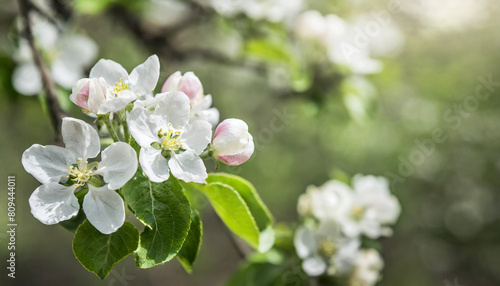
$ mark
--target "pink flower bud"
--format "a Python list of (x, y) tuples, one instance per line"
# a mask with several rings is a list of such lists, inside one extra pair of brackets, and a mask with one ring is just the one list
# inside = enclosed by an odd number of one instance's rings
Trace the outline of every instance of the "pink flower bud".
[(191, 105), (201, 98), (204, 94), (203, 87), (201, 82), (197, 76), (192, 72), (188, 72), (183, 75), (178, 71), (168, 77), (161, 90), (162, 93), (170, 91), (181, 91), (185, 93), (190, 99)]
[(240, 165), (245, 162), (250, 158), (254, 151), (254, 144), (252, 135), (248, 131), (248, 126), (244, 121), (237, 119), (226, 119), (218, 125), (214, 133), (213, 146), (215, 155), (222, 163), (232, 166)]
[(93, 79), (85, 78), (78, 81), (72, 89), (72, 93), (70, 96), (70, 100), (74, 103), (80, 107), (85, 110), (96, 114), (101, 104), (106, 98), (106, 84), (103, 79)]

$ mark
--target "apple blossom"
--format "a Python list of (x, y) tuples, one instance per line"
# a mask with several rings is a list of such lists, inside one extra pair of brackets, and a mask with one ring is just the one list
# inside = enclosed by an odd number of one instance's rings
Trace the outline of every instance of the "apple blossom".
[(178, 71), (169, 76), (162, 87), (161, 92), (164, 93), (170, 91), (181, 91), (189, 97), (191, 106), (190, 121), (193, 121), (199, 119), (205, 120), (209, 122), (214, 126), (219, 122), (219, 111), (215, 108), (211, 108), (212, 102), (212, 95), (204, 95), (204, 92), (202, 84), (198, 77), (192, 72), (186, 72), (183, 76), (180, 71)]
[(325, 273), (330, 275), (345, 274), (349, 272), (352, 268), (356, 254), (360, 246), (360, 240), (353, 238), (349, 238), (342, 235), (341, 226), (336, 222), (332, 220), (325, 220), (320, 222), (319, 226), (316, 228), (309, 226), (302, 226), (297, 229), (294, 239), (294, 244), (297, 254), (303, 261), (302, 266), (307, 275), (312, 276), (319, 276)]
[(390, 193), (388, 180), (384, 177), (366, 176), (356, 175), (353, 179), (353, 190), (354, 188), (352, 203), (345, 219), (341, 221), (343, 228), (345, 234), (352, 237), (364, 234), (371, 238), (377, 238), (381, 236), (388, 236), (392, 234), (392, 229), (387, 225), (395, 223), (401, 211), (400, 205), (397, 199)]
[(237, 119), (226, 119), (217, 126), (212, 143), (214, 154), (218, 159), (225, 164), (232, 166), (239, 165), (245, 162), (250, 158), (254, 151), (254, 144), (252, 135), (248, 131), (248, 126), (244, 121)]
[(33, 145), (24, 152), (22, 158), (22, 163), (26, 171), (34, 176), (42, 185), (36, 189), (29, 199), (32, 214), (43, 223), (48, 225), (55, 224), (73, 217), (79, 212), (80, 207), (75, 192), (89, 188), (83, 200), (83, 209), (89, 222), (97, 229), (104, 234), (112, 233), (122, 226), (125, 216), (125, 212), (123, 200), (115, 190), (120, 188), (133, 177), (137, 169), (136, 152), (128, 144), (121, 142), (114, 143), (102, 151), (100, 162), (94, 161), (89, 164), (88, 159), (97, 157), (100, 152), (100, 141), (96, 130), (83, 121), (72, 118), (64, 118), (62, 125), (62, 136), (66, 147)]
[(105, 114), (109, 112), (116, 112), (124, 108), (130, 102), (153, 92), (158, 81), (160, 66), (158, 57), (154, 55), (148, 58), (144, 63), (137, 66), (129, 75), (125, 69), (119, 64), (111, 60), (102, 59), (97, 62), (90, 72), (89, 78), (81, 79), (73, 86), (73, 90), (70, 96), (71, 101), (84, 109), (86, 113), (101, 114)]
[[(42, 51), (42, 55), (51, 55), (43, 59), (48, 63), (51, 75), (55, 83), (65, 88), (71, 88), (76, 81), (83, 76), (84, 71), (94, 59), (97, 54), (98, 47), (91, 38), (84, 35), (72, 34), (66, 32), (61, 35), (55, 26), (47, 20), (32, 15), (32, 30), (34, 38), (38, 48)], [(24, 95), (35, 95), (39, 93), (43, 86), (40, 73), (34, 62), (27, 39), (20, 39), (18, 45), (19, 45), (14, 58), (18, 64), (13, 73), (12, 79), (12, 83), (15, 90)]]
[(153, 113), (147, 108), (136, 106), (126, 118), (132, 135), (141, 147), (139, 161), (142, 169), (152, 182), (162, 182), (168, 179), (171, 171), (174, 176), (187, 182), (204, 183), (208, 175), (204, 164), (199, 155), (203, 152), (209, 143), (212, 134), (211, 125), (207, 121), (199, 120), (189, 123), (190, 110), (189, 99), (183, 92), (166, 92), (158, 101)]
[(308, 186), (306, 193), (300, 196), (298, 202), (298, 211), (302, 216), (311, 215), (320, 220), (328, 219), (333, 220), (339, 220), (345, 216), (352, 203), (352, 192), (349, 186), (339, 181), (332, 180), (327, 182), (322, 186), (318, 187), (312, 186)]
[(349, 280), (349, 286), (372, 286), (376, 284), (380, 278), (380, 272), (383, 268), (384, 264), (382, 259), (377, 251), (373, 249), (359, 251), (356, 256), (354, 269)]

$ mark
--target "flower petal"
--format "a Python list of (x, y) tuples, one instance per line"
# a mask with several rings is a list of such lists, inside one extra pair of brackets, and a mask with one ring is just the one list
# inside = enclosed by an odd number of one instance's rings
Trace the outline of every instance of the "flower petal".
[(120, 228), (123, 224), (125, 219), (125, 209), (123, 200), (117, 192), (109, 189), (107, 185), (100, 187), (95, 187), (89, 184), (89, 192), (85, 195), (83, 203), (83, 208), (87, 218), (92, 225), (103, 234), (109, 234), (114, 232)]
[(62, 135), (64, 143), (66, 148), (74, 152), (78, 157), (84, 160), (95, 157), (99, 154), (100, 150), (100, 140), (97, 131), (89, 124), (81, 120), (69, 117), (65, 117), (67, 118), (63, 118), (62, 127)]
[(143, 108), (135, 108), (127, 115), (127, 122), (129, 126), (130, 133), (139, 145), (144, 148), (146, 147), (150, 147), (151, 143), (156, 142), (161, 143), (157, 133), (159, 128), (156, 123), (151, 117), (152, 117), (151, 113)]
[(99, 107), (98, 112), (98, 114), (105, 114), (109, 112), (116, 112), (123, 109), (132, 101), (136, 99), (137, 99), (137, 95), (133, 92), (128, 90), (123, 90), (125, 91), (120, 91), (117, 97), (113, 96), (108, 97)]
[(197, 76), (192, 72), (186, 72), (182, 78), (179, 83), (178, 90), (184, 92), (189, 98), (191, 102), (194, 102), (203, 97), (203, 87), (201, 82)]
[(121, 188), (124, 185), (133, 177), (137, 170), (138, 163), (137, 160), (137, 155), (134, 149), (129, 145), (123, 142), (117, 142), (112, 144), (101, 152), (102, 161), (98, 163), (98, 169), (93, 173), (103, 175), (104, 180), (108, 185), (109, 189), (114, 190)]
[(298, 228), (295, 234), (294, 241), (294, 245), (298, 256), (303, 259), (312, 255), (315, 251), (317, 247), (317, 243), (315, 239), (314, 233), (307, 227), (301, 226), (303, 227)]
[(167, 79), (162, 87), (161, 92), (162, 93), (164, 93), (170, 91), (177, 91), (178, 89), (179, 83), (182, 78), (182, 75), (180, 71), (176, 71), (176, 72), (170, 75)]
[(128, 80), (128, 74), (126, 70), (119, 64), (111, 60), (101, 59), (93, 67), (90, 72), (90, 78), (98, 78), (103, 77), (109, 85), (113, 85), (118, 82), (122, 79), (124, 81)]
[(319, 276), (325, 272), (327, 268), (327, 266), (325, 262), (321, 257), (317, 256), (313, 256), (304, 260), (302, 263), (302, 267), (305, 273), (310, 276), (314, 277), (315, 276)]
[(223, 163), (228, 165), (231, 166), (235, 166), (240, 165), (244, 163), (249, 160), (254, 151), (254, 147), (253, 138), (249, 133), (249, 144), (244, 148), (242, 152), (236, 154), (230, 155), (217, 155), (217, 158), (223, 162)]
[(178, 154), (171, 152), (172, 156), (170, 160), (168, 161), (172, 174), (177, 178), (188, 182), (205, 183), (205, 179), (208, 177), (205, 166), (202, 159), (192, 150), (188, 150)]
[(139, 65), (131, 71), (129, 78), (130, 85), (132, 90), (139, 95), (143, 95), (148, 93), (153, 92), (157, 84), (159, 78), (160, 68), (160, 63), (157, 55), (153, 55), (148, 58), (144, 63)]
[(15, 90), (21, 94), (29, 96), (36, 95), (41, 91), (43, 85), (40, 74), (38, 69), (34, 63), (29, 62), (20, 65), (17, 67), (15, 69), (12, 76), (12, 84)]
[(140, 164), (144, 172), (149, 178), (151, 181), (159, 183), (164, 181), (168, 179), (170, 174), (169, 171), (169, 165), (167, 159), (161, 155), (162, 150), (157, 150), (151, 147), (143, 147), (140, 152), (140, 156), (139, 158)]
[(202, 120), (198, 120), (193, 122), (187, 126), (184, 130), (182, 134), (181, 139), (185, 145), (187, 145), (190, 149), (194, 150), (197, 155), (201, 154), (205, 149), (211, 140), (212, 132), (212, 128), (211, 124), (206, 121)]
[(158, 106), (156, 107), (155, 114), (162, 116), (166, 116), (168, 121), (177, 129), (188, 124), (189, 120), (190, 112), (190, 104), (189, 99), (184, 93), (180, 92), (173, 91), (165, 94), (158, 102)]
[(216, 154), (225, 155), (233, 155), (242, 152), (250, 142), (253, 142), (253, 138), (248, 132), (248, 125), (244, 121), (237, 119), (231, 118), (225, 120), (218, 125), (214, 133), (213, 146), (216, 151)]
[(47, 183), (49, 184), (44, 184), (37, 188), (29, 198), (29, 202), (33, 216), (43, 223), (48, 225), (52, 225), (71, 218), (78, 214), (80, 206), (77, 198), (74, 194), (75, 186), (64, 186), (57, 183)]
[(43, 146), (36, 144), (34, 144), (23, 153), (22, 159), (22, 163), (25, 170), (36, 178), (40, 183), (45, 184), (53, 182), (56, 183), (66, 181), (66, 177), (69, 173), (69, 167), (77, 161), (75, 154), (69, 150), (65, 148), (57, 146)]

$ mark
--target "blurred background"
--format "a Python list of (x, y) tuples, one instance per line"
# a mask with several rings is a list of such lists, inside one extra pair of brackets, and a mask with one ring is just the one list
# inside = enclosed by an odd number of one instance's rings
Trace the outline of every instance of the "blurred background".
[[(256, 143), (256, 151), (250, 161), (239, 167), (222, 169), (246, 178), (254, 184), (278, 222), (295, 223), (298, 218), (296, 208), (297, 198), (310, 184), (321, 185), (328, 179), (364, 174), (386, 176), (391, 182), (391, 189), (401, 202), (403, 210), (392, 237), (382, 240), (382, 255), (385, 261), (381, 285), (485, 285), (500, 285), (500, 21), (500, 2), (493, 0), (402, 0), (398, 1), (336, 0), (251, 1), (235, 0), (136, 1), (102, 0), (34, 1), (48, 18), (56, 19), (59, 33), (84, 36), (93, 42), (88, 49), (95, 49), (88, 65), (82, 63), (82, 78), (100, 57), (118, 61), (129, 71), (152, 54), (158, 54), (162, 65), (158, 90), (169, 75), (177, 70), (195, 72), (224, 118), (238, 117), (247, 122)], [(0, 194), (0, 229), (7, 229), (7, 175), (15, 175), (17, 183), (17, 279), (6, 280), (7, 235), (0, 232), (1, 285), (207, 285), (222, 285), (241, 262), (210, 206), (202, 214), (205, 231), (200, 255), (189, 276), (176, 260), (148, 270), (137, 269), (131, 256), (119, 264), (103, 282), (84, 269), (74, 257), (71, 249), (72, 233), (58, 226), (44, 226), (30, 214), (28, 198), (39, 183), (21, 167), (21, 153), (33, 144), (53, 144), (53, 133), (43, 98), (38, 93), (33, 74), (19, 72), (19, 66), (28, 61), (21, 56), (17, 2), (1, 0), (0, 21), (0, 124), (2, 190)], [(322, 25), (303, 16), (306, 10), (317, 10), (322, 16), (337, 15), (338, 32), (330, 38), (319, 36)], [(71, 116), (92, 122), (67, 99), (72, 88), (64, 87), (64, 73), (58, 87), (61, 105)], [(363, 55), (347, 62), (338, 57), (339, 53)], [(44, 55), (49, 64), (57, 55), (48, 48)], [(83, 55), (70, 53), (69, 59), (80, 59)], [(50, 38), (43, 28), (40, 38)], [(34, 91), (34, 96), (22, 95)]]

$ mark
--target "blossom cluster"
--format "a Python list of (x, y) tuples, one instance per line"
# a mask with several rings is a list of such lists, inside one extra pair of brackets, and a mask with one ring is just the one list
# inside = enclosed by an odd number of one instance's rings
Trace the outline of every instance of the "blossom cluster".
[(62, 134), (65, 147), (33, 145), (24, 152), (22, 159), (23, 167), (42, 184), (29, 199), (32, 214), (44, 224), (55, 224), (74, 217), (80, 212), (80, 204), (89, 222), (102, 233), (107, 234), (115, 232), (123, 225), (125, 217), (124, 201), (117, 191), (133, 178), (139, 168), (153, 182), (161, 183), (173, 176), (186, 182), (204, 183), (208, 175), (203, 159), (211, 158), (228, 165), (238, 165), (247, 161), (254, 152), (254, 144), (246, 123), (238, 119), (226, 119), (219, 124), (219, 111), (211, 106), (213, 97), (204, 94), (203, 87), (197, 76), (192, 72), (172, 74), (163, 85), (160, 93), (153, 95), (160, 75), (160, 63), (157, 56), (153, 55), (129, 73), (119, 64), (111, 60), (102, 59), (91, 69), (89, 77), (78, 80), (73, 86), (70, 100), (80, 107), (84, 113), (94, 118), (115, 141), (102, 151), (99, 133), (89, 124), (81, 120), (67, 117), (63, 119)]
[[(65, 89), (70, 89), (76, 80), (82, 77), (85, 69), (89, 67), (97, 55), (98, 49), (96, 44), (92, 39), (85, 35), (72, 33), (61, 23), (57, 26), (45, 18), (34, 13), (30, 13), (30, 19), (32, 32), (35, 43), (45, 63), (47, 63), (49, 68), (50, 74), (55, 83)], [(36, 95), (41, 91), (43, 85), (41, 75), (36, 65), (27, 39), (20, 38), (14, 55), (14, 59), (17, 64), (12, 76), (12, 84), (15, 90), (21, 94), (29, 96)], [(23, 30), (25, 24), (19, 24), (19, 30)]]
[(359, 75), (373, 74), (378, 73), (382, 70), (383, 66), (381, 62), (373, 57), (393, 57), (399, 53), (404, 43), (404, 36), (396, 25), (389, 19), (382, 21), (378, 20), (366, 15), (360, 17), (351, 23), (336, 15), (332, 14), (324, 16), (319, 12), (314, 10), (310, 10), (302, 13), (296, 18), (294, 31), (298, 38), (307, 41), (319, 43), (325, 52), (330, 62), (338, 65), (347, 67), (351, 73)]
[(298, 212), (305, 220), (304, 224), (297, 229), (294, 241), (297, 254), (303, 260), (302, 267), (309, 276), (319, 276), (325, 274), (329, 276), (347, 279), (350, 285), (374, 285), (379, 279), (379, 274), (383, 267), (383, 261), (376, 249), (364, 249), (362, 243), (362, 238), (375, 239), (392, 234), (391, 224), (395, 223), (400, 214), (401, 208), (397, 199), (390, 193), (388, 180), (383, 177), (355, 175), (351, 186), (336, 180), (329, 181), (320, 187), (310, 186), (298, 200)]

